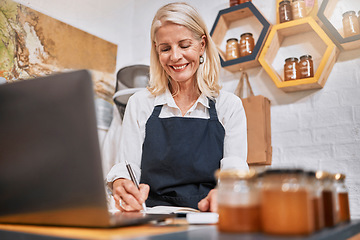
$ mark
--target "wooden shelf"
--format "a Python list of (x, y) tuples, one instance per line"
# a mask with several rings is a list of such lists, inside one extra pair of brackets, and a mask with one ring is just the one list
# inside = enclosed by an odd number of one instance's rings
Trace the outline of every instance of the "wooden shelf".
[[(260, 65), (258, 59), (259, 55), (267, 36), (270, 31), (271, 25), (263, 16), (259, 11), (253, 4), (252, 2), (247, 2), (226, 9), (220, 10), (217, 16), (213, 26), (211, 30), (210, 34), (217, 47), (218, 48), (221, 62), (221, 66), (227, 70), (234, 72), (244, 69), (255, 67)], [(250, 55), (227, 61), (226, 62), (225, 55), (225, 49), (221, 47), (224, 42), (224, 38), (229, 30), (233, 29), (232, 23), (241, 20), (248, 18), (253, 20), (255, 16), (255, 21), (251, 21), (259, 25), (261, 29), (259, 32), (253, 33), (255, 41), (254, 49), (252, 54)], [(243, 32), (238, 32), (237, 37), (238, 39)]]
[[(290, 92), (311, 89), (322, 88), (325, 84), (338, 55), (338, 49), (332, 41), (312, 17), (308, 17), (299, 19), (280, 24), (274, 25), (271, 30), (258, 60), (271, 78), (277, 87), (286, 92)], [(288, 81), (284, 81), (279, 73), (274, 69), (274, 60), (278, 52), (282, 46), (283, 40), (294, 35), (299, 43), (300, 42), (304, 41), (304, 34), (308, 32), (312, 32), (316, 34), (322, 42), (324, 52), (320, 53), (321, 58), (316, 69), (314, 71), (314, 76), (315, 77)]]
[[(343, 32), (342, 25), (337, 27), (332, 24), (330, 20), (334, 16), (334, 11), (338, 10), (342, 8), (341, 1), (337, 0), (323, 0), (323, 1), (320, 7), (317, 15), (321, 23), (324, 30), (333, 41), (339, 48), (341, 50), (349, 50), (353, 49), (360, 48), (360, 34), (353, 36), (344, 38)], [(345, 3), (356, 5), (356, 8), (351, 9), (347, 8), (348, 9), (344, 8), (344, 12), (350, 10), (354, 10), (356, 13), (360, 8), (360, 3), (357, 1), (348, 1)], [(340, 25), (342, 20), (342, 16), (339, 16)]]

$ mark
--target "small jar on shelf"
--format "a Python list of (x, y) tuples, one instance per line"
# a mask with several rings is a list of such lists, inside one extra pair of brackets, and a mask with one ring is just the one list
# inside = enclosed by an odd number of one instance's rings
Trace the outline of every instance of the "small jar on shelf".
[(226, 59), (227, 61), (241, 57), (240, 56), (239, 46), (238, 39), (236, 38), (231, 38), (227, 40), (226, 49)]
[(292, 12), (292, 16), (294, 20), (306, 17), (306, 5), (304, 0), (292, 0), (291, 6)]
[(342, 24), (343, 22), (344, 38), (349, 37), (360, 34), (360, 30), (359, 21), (356, 15), (355, 11), (348, 11), (344, 13), (343, 12)]
[(254, 39), (252, 33), (245, 33), (241, 34), (241, 35), (239, 47), (240, 49), (240, 56), (243, 57), (249, 55), (251, 55), (253, 51), (255, 44)]
[(312, 56), (310, 55), (304, 55), (300, 57), (299, 66), (300, 78), (307, 78), (314, 77), (314, 72)]
[(284, 0), (279, 3), (279, 7), (278, 11), (279, 15), (279, 19), (280, 23), (287, 22), (293, 20), (292, 13), (291, 5), (290, 1), (286, 0)]
[(230, 7), (236, 6), (236, 5), (240, 4), (239, 1), (240, 0), (229, 0), (229, 3)]
[(299, 73), (298, 58), (294, 57), (290, 57), (290, 58), (285, 59), (284, 70), (284, 80), (286, 81), (299, 79)]

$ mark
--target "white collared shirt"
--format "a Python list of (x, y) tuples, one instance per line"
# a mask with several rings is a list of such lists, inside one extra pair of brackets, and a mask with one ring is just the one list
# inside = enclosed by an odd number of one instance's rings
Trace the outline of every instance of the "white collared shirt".
[[(178, 117), (182, 117), (181, 111), (178, 107), (169, 91), (155, 97), (146, 89), (132, 95), (129, 99), (126, 108), (121, 130), (121, 134), (117, 149), (115, 164), (107, 175), (107, 182), (112, 182), (119, 178), (130, 178), (123, 159), (126, 159), (133, 169), (138, 180), (140, 180), (141, 172), (140, 168), (141, 164), (142, 147), (145, 137), (145, 130), (146, 123), (156, 105), (163, 105), (159, 118)], [(224, 148), (223, 158), (220, 165), (222, 169), (241, 169), (248, 170), (247, 160), (247, 130), (245, 112), (241, 100), (234, 94), (221, 90), (219, 95), (215, 100), (215, 106), (219, 120), (225, 129)], [(208, 109), (210, 108), (208, 99), (203, 93), (183, 117), (200, 118), (208, 119), (210, 117)]]

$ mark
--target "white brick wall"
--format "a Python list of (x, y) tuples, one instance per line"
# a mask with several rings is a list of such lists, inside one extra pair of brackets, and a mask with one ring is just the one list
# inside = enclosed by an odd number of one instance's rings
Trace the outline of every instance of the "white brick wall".
[[(313, 90), (290, 93), (285, 93), (277, 88), (264, 70), (260, 67), (248, 70), (254, 92), (268, 97), (272, 103), (271, 113), (272, 125), (273, 166), (295, 166), (316, 169), (322, 169), (334, 172), (344, 172), (347, 176), (347, 185), (350, 191), (350, 201), (352, 218), (360, 218), (360, 69), (360, 49), (341, 53), (331, 72), (324, 88), (320, 90)], [(68, 23), (108, 40), (118, 44), (118, 68), (127, 65), (139, 63), (148, 64), (150, 47), (149, 38), (149, 31), (152, 18), (156, 10), (162, 5), (171, 1), (165, 0), (138, 0), (134, 1), (122, 0), (93, 0), (95, 8), (82, 8), (89, 3), (84, 0), (79, 0), (71, 5), (71, 10), (64, 1), (71, 3), (73, 0), (66, 0), (54, 2), (43, 0), (17, 0), (20, 2)], [(219, 10), (228, 7), (228, 0), (186, 0), (198, 9), (204, 18), (210, 31)], [(253, 2), (268, 20), (274, 25), (276, 19), (276, 10), (275, 1), (253, 0)], [(240, 75), (227, 72), (222, 70), (221, 75), (225, 90), (234, 91)]]

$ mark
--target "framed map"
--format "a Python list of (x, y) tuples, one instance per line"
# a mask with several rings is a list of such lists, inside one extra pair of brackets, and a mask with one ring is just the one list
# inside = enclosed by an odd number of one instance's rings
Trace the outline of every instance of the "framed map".
[(93, 76), (95, 92), (98, 97), (108, 101), (112, 102), (111, 98), (114, 93), (116, 63), (117, 45), (109, 42), (76, 28), (55, 19), (10, 0), (1, 0), (0, 5), (0, 77), (5, 78), (7, 82), (47, 75), (52, 73), (78, 69), (86, 69), (90, 70)]

